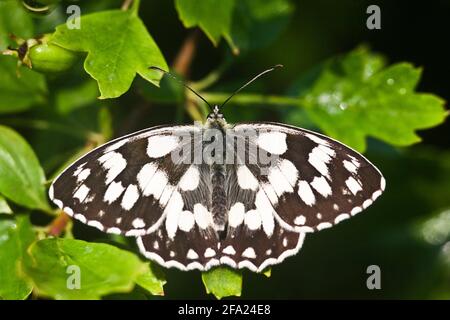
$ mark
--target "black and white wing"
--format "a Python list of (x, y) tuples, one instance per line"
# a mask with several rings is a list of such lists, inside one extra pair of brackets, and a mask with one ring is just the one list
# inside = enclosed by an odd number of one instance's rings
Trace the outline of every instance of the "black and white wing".
[[(275, 160), (265, 167), (260, 164), (250, 164), (246, 165), (257, 183), (252, 186), (260, 196), (260, 202), (264, 202), (266, 206), (271, 205), (273, 215), (284, 229), (297, 232), (312, 232), (330, 227), (360, 212), (369, 206), (381, 195), (385, 188), (385, 180), (379, 170), (362, 155), (348, 147), (330, 138), (308, 130), (286, 125), (274, 123), (260, 123), (256, 124), (239, 124), (234, 127), (235, 132), (244, 132), (250, 130), (255, 130), (259, 133), (249, 143), (255, 144), (259, 151), (268, 152)], [(238, 175), (238, 183), (241, 188), (248, 185), (248, 174), (244, 169), (245, 174)], [(265, 172), (260, 171), (264, 168)]]
[(167, 216), (170, 207), (183, 204), (175, 203), (173, 199), (181, 197), (177, 187), (178, 183), (189, 183), (181, 178), (191, 167), (181, 154), (177, 161), (173, 161), (171, 155), (178, 151), (183, 149), (183, 137), (192, 135), (195, 130), (194, 126), (184, 126), (170, 127), (165, 126), (147, 129), (112, 141), (92, 151), (78, 160), (70, 166), (55, 179), (49, 190), (49, 195), (52, 201), (69, 215), (82, 222), (106, 232), (134, 236), (149, 233), (157, 229)]

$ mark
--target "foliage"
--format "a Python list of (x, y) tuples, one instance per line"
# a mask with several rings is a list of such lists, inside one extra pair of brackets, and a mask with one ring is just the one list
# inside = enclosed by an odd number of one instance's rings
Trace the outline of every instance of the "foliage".
[[(16, 0), (0, 0), (0, 48), (5, 55), (0, 60), (0, 299), (25, 299), (30, 296), (59, 299), (98, 299), (116, 296), (131, 298), (166, 294), (170, 297), (204, 296), (205, 289), (196, 294), (191, 274), (165, 270), (139, 256), (137, 249), (124, 238), (109, 236), (77, 222), (60, 225), (66, 219), (62, 212), (50, 206), (46, 193), (50, 180), (79, 156), (116, 136), (161, 123), (185, 122), (204, 117), (208, 111), (200, 101), (176, 82), (148, 68), (153, 65), (168, 70), (167, 62), (178, 49), (173, 66), (180, 77), (198, 79), (189, 83), (212, 104), (223, 102), (235, 88), (262, 68), (280, 62), (296, 65), (291, 52), (313, 57), (315, 48), (306, 46), (308, 40), (322, 37), (320, 26), (296, 31), (297, 19), (307, 19), (302, 7), (290, 0), (156, 1), (157, 5), (136, 1), (113, 2), (105, 0), (76, 2), (82, 8), (81, 29), (72, 29), (66, 24), (65, 3), (57, 4), (49, 15), (37, 18)], [(424, 145), (396, 150), (422, 141), (420, 130), (443, 124), (448, 113), (441, 98), (433, 94), (418, 92), (423, 70), (408, 62), (388, 63), (387, 58), (363, 45), (343, 54), (336, 54), (341, 48), (322, 49), (322, 56), (333, 56), (323, 62), (300, 57), (312, 69), (300, 68), (287, 76), (280, 72), (267, 76), (233, 98), (225, 109), (227, 120), (281, 121), (320, 130), (360, 151), (368, 150), (388, 179), (388, 191), (366, 216), (311, 237), (299, 255), (263, 273), (266, 277), (220, 267), (201, 274), (207, 292), (219, 299), (229, 296), (258, 297), (285, 297), (450, 298), (448, 199), (450, 172), (448, 151)], [(365, 275), (362, 267), (381, 260), (389, 287), (379, 296), (360, 286)], [(80, 289), (70, 290), (67, 279), (74, 273), (70, 266), (78, 266), (81, 275)], [(193, 57), (186, 53), (191, 47), (203, 48), (206, 53), (198, 52), (199, 71), (191, 70)], [(189, 28), (198, 27), (207, 37), (191, 37), (191, 30), (179, 31), (180, 25)], [(27, 64), (20, 51), (26, 46), (32, 63)], [(165, 12), (176, 10), (179, 19), (166, 19)], [(329, 265), (335, 266), (337, 274), (329, 272)], [(406, 277), (414, 277), (415, 283), (407, 283)], [(181, 50), (179, 46), (185, 35), (187, 39)], [(226, 73), (225, 82), (216, 83)], [(285, 55), (292, 58), (278, 62)]]

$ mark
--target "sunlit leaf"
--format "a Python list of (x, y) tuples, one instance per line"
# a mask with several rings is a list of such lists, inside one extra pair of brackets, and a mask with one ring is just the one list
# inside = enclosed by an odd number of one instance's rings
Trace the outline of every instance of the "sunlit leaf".
[(45, 180), (44, 173), (35, 154), (27, 142), (17, 133), (13, 130), (4, 126), (0, 126), (0, 194), (16, 203), (29, 208), (48, 210), (49, 208), (44, 186)]
[(180, 19), (187, 28), (198, 26), (201, 28), (212, 42), (217, 45), (222, 37), (226, 38), (229, 43), (233, 46), (230, 33), (231, 32), (232, 18), (233, 11), (235, 4), (235, 0), (222, 0), (218, 1), (214, 0), (204, 0), (200, 1), (190, 0), (176, 0), (175, 3)]
[(148, 290), (156, 290), (156, 284), (150, 285), (153, 274), (149, 272), (148, 264), (141, 261), (133, 253), (119, 249), (111, 245), (100, 243), (90, 243), (79, 240), (58, 238), (60, 239), (46, 239), (36, 242), (29, 248), (25, 266), (25, 272), (32, 280), (39, 294), (57, 299), (96, 299), (108, 294), (118, 292), (130, 292), (138, 280)]
[(157, 45), (134, 10), (111, 10), (81, 16), (81, 29), (69, 29), (66, 24), (58, 26), (51, 40), (52, 42), (70, 50), (88, 52), (84, 65), (85, 70), (98, 82), (101, 98), (115, 98), (126, 92), (130, 87), (136, 73), (157, 86), (161, 77), (161, 72), (149, 70), (149, 66), (157, 66), (167, 70), (167, 65)]
[(0, 298), (5, 299), (26, 299), (31, 292), (33, 287), (30, 281), (26, 279), (22, 273), (22, 259), (29, 245), (34, 241), (35, 237), (32, 227), (27, 217), (22, 216), (14, 220), (0, 220)]
[(207, 293), (212, 293), (218, 300), (224, 297), (233, 296), (240, 296), (242, 289), (242, 272), (225, 267), (218, 267), (202, 273), (202, 279), (206, 289)]
[(367, 136), (374, 137), (393, 145), (404, 146), (419, 142), (420, 138), (415, 132), (415, 130), (433, 127), (443, 122), (447, 114), (443, 107), (444, 101), (435, 95), (415, 92), (415, 88), (420, 78), (421, 70), (407, 63), (400, 63), (387, 67), (380, 57), (360, 48), (327, 64), (311, 87), (301, 98), (302, 104), (311, 120), (327, 134), (361, 151), (365, 150)]
[(12, 212), (12, 211), (6, 200), (3, 196), (0, 195), (0, 214), (11, 214)]

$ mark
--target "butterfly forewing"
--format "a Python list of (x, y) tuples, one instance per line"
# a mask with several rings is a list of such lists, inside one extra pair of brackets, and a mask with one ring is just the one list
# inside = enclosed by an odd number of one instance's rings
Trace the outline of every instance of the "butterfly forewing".
[[(178, 127), (159, 127), (142, 131), (117, 139), (98, 148), (89, 153), (74, 163), (55, 179), (49, 193), (51, 200), (68, 214), (81, 221), (106, 232), (129, 235), (138, 235), (153, 232), (164, 219), (164, 209), (175, 191), (175, 187), (189, 166), (182, 161), (174, 162), (171, 156), (171, 152), (183, 148), (180, 137), (184, 134), (192, 134), (194, 126), (180, 126)], [(177, 135), (172, 134), (177, 131)]]
[[(258, 146), (268, 152), (278, 153), (280, 157), (272, 163), (265, 174), (256, 175), (259, 184), (273, 207), (275, 217), (285, 229), (300, 232), (311, 232), (329, 227), (344, 220), (368, 207), (383, 191), (385, 187), (385, 180), (379, 171), (365, 157), (346, 146), (332, 139), (310, 131), (290, 126), (272, 123), (260, 123), (256, 124), (239, 124), (234, 129), (255, 128), (260, 133), (254, 141)], [(251, 171), (257, 173), (258, 168)]]

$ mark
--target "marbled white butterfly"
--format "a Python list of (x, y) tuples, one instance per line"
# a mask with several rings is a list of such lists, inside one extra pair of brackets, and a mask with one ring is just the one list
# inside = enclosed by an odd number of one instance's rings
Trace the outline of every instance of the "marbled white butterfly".
[[(360, 154), (333, 139), (311, 131), (279, 123), (250, 123), (228, 124), (221, 113), (221, 108), (231, 97), (220, 107), (214, 106), (205, 124), (153, 127), (116, 139), (97, 148), (75, 162), (56, 178), (49, 191), (51, 200), (69, 215), (82, 222), (106, 232), (136, 237), (142, 255), (166, 267), (174, 267), (184, 270), (205, 270), (218, 265), (227, 265), (236, 268), (246, 268), (258, 272), (298, 252), (307, 233), (328, 228), (362, 211), (381, 195), (385, 187), (385, 181), (379, 170)], [(263, 72), (241, 87), (236, 93), (260, 76), (276, 67)]]

